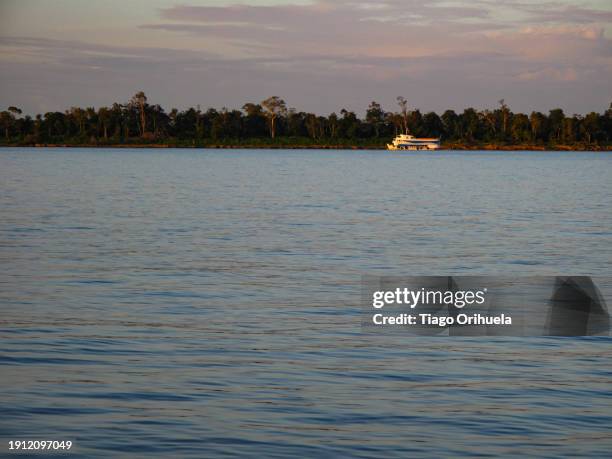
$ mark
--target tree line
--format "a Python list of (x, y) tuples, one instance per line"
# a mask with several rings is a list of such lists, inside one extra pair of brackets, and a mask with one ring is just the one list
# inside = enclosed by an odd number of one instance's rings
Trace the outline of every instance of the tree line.
[(397, 110), (385, 111), (378, 102), (371, 102), (363, 119), (347, 109), (324, 116), (288, 108), (284, 100), (275, 95), (258, 103), (247, 103), (239, 110), (226, 108), (201, 110), (199, 106), (181, 111), (174, 108), (168, 112), (158, 104), (151, 104), (143, 91), (137, 93), (126, 103), (114, 103), (111, 107), (89, 108), (73, 107), (63, 112), (58, 111), (24, 117), (20, 108), (12, 106), (0, 113), (1, 143), (7, 145), (62, 144), (77, 145), (148, 144), (187, 145), (352, 145), (383, 145), (397, 134), (408, 133), (418, 137), (441, 137), (445, 145), (540, 145), (545, 146), (566, 145), (571, 146), (610, 145), (612, 138), (612, 105), (603, 113), (592, 112), (585, 115), (566, 115), (562, 109), (554, 109), (546, 113), (534, 111), (529, 114), (513, 112), (502, 98), (495, 109), (477, 110), (469, 107), (459, 113), (449, 109), (440, 115), (434, 112), (423, 113), (418, 109), (411, 110), (405, 98), (397, 97)]

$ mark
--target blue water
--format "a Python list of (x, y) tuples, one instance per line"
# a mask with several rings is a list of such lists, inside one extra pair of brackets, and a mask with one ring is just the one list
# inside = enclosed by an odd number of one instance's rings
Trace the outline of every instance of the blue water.
[(608, 338), (442, 338), (360, 333), (360, 278), (362, 274), (435, 275), (612, 275), (612, 154), (561, 152), (471, 152), (403, 153), (347, 151), (0, 149), (0, 455), (7, 453), (9, 439), (73, 440), (70, 457), (347, 457), (609, 457), (612, 446), (612, 340)]

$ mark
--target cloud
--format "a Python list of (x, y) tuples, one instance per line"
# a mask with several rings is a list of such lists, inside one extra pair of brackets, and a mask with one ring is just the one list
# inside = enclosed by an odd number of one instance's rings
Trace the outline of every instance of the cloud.
[(515, 30), (502, 32), (485, 32), (484, 34), (499, 51), (521, 57), (524, 61), (559, 62), (590, 66), (594, 64), (601, 64), (605, 67), (609, 62), (612, 55), (612, 41), (605, 36), (601, 27), (593, 26), (560, 25), (552, 26), (538, 26), (521, 27)]
[(517, 76), (520, 80), (527, 81), (543, 80), (550, 81), (555, 81), (574, 82), (578, 80), (579, 73), (577, 69), (571, 66), (566, 68), (550, 68), (552, 67), (534, 70), (529, 70), (518, 74)]
[(11, 49), (18, 50), (20, 55), (38, 58), (45, 56), (50, 60), (63, 64), (70, 63), (65, 59), (75, 59), (79, 58), (97, 60), (103, 60), (107, 58), (120, 58), (136, 60), (160, 61), (175, 59), (179, 56), (206, 57), (220, 57), (218, 53), (209, 52), (182, 50), (178, 55), (175, 49), (155, 47), (113, 46), (93, 43), (77, 40), (62, 40), (34, 37), (15, 36), (11, 37), (5, 36), (0, 36), (0, 59), (7, 59)]
[(532, 15), (533, 22), (578, 23), (584, 24), (595, 23), (608, 23), (612, 22), (612, 11), (572, 6), (566, 6), (568, 7), (548, 8), (544, 9), (540, 8), (527, 8), (524, 10)]
[[(570, 111), (592, 110), (604, 99), (612, 99), (612, 45), (606, 33), (610, 16), (594, 14), (600, 10), (553, 2), (475, 0), (469, 3), (416, 0), (387, 0), (379, 2), (352, 0), (320, 0), (304, 5), (249, 6), (241, 5), (211, 7), (180, 5), (159, 10), (159, 20), (139, 25), (154, 34), (150, 47), (116, 46), (89, 43), (78, 37), (73, 40), (56, 40), (28, 37), (0, 37), (0, 95), (6, 100), (16, 94), (29, 98), (31, 106), (60, 107), (68, 104), (99, 105), (127, 99), (138, 89), (144, 89), (150, 97), (166, 107), (194, 105), (240, 107), (245, 101), (257, 101), (274, 94), (284, 97), (291, 106), (324, 113), (344, 107), (360, 111), (373, 99), (392, 105), (396, 96), (402, 94), (424, 110), (471, 105), (485, 108), (504, 96), (516, 109), (545, 109), (554, 105), (574, 104)], [(185, 36), (181, 50), (163, 47), (168, 37)], [(577, 15), (562, 22), (556, 11)]]
[[(222, 7), (179, 5), (160, 10), (161, 23), (143, 24), (141, 28), (172, 33), (190, 34), (197, 38), (207, 38), (218, 42), (228, 41), (246, 53), (263, 53), (280, 55), (323, 54), (353, 54), (387, 56), (418, 56), (491, 49), (483, 39), (509, 43), (502, 35), (511, 36), (526, 25), (544, 24), (570, 26), (576, 23), (583, 23), (582, 38), (604, 38), (602, 23), (609, 26), (612, 19), (612, 12), (566, 5), (559, 2), (537, 3), (512, 1), (506, 2), (495, 2), (488, 0), (477, 0), (467, 5), (440, 1), (410, 0), (404, 1), (392, 0), (376, 3), (354, 0), (318, 0), (311, 4), (266, 6), (236, 5)], [(522, 15), (513, 22), (507, 18), (512, 15), (499, 13), (504, 7)], [(567, 29), (567, 36), (577, 38), (574, 29)], [(519, 47), (514, 52), (523, 52)]]

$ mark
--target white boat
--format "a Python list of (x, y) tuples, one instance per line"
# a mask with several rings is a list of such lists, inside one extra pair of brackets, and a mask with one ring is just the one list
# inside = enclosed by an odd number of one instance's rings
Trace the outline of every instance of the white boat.
[(417, 138), (408, 134), (400, 134), (393, 140), (391, 144), (387, 144), (387, 150), (435, 150), (440, 149), (440, 138)]

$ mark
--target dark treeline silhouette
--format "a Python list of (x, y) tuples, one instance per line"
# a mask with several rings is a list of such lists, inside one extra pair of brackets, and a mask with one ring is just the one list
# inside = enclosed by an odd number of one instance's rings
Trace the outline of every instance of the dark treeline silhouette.
[(547, 113), (535, 112), (528, 114), (512, 112), (503, 99), (495, 109), (479, 111), (469, 107), (460, 113), (447, 109), (441, 116), (433, 112), (423, 113), (419, 110), (409, 110), (406, 99), (397, 97), (399, 111), (385, 111), (377, 102), (372, 102), (367, 109), (365, 119), (361, 119), (353, 112), (344, 109), (325, 117), (288, 108), (283, 100), (275, 96), (258, 103), (246, 103), (241, 110), (213, 109), (201, 110), (199, 106), (182, 111), (174, 109), (167, 112), (158, 104), (150, 104), (144, 92), (138, 92), (129, 102), (96, 109), (74, 107), (64, 112), (49, 112), (31, 117), (22, 115), (21, 110), (13, 106), (0, 113), (1, 143), (5, 145), (36, 145), (45, 144), (88, 145), (124, 145), (151, 144), (185, 146), (221, 146), (226, 145), (279, 146), (382, 146), (398, 133), (406, 133), (426, 137), (441, 137), (446, 146), (491, 146), (526, 145), (548, 147), (562, 146), (581, 147), (606, 147), (612, 143), (612, 106), (602, 114), (594, 112), (583, 115), (568, 116), (560, 109), (551, 110)]

